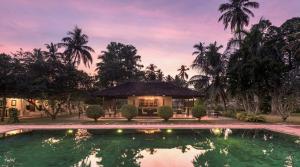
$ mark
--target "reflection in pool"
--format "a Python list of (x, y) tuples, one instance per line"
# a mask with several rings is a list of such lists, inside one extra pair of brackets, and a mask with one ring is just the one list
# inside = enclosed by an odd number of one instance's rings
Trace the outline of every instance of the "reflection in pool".
[(0, 166), (44, 167), (93, 167), (97, 166), (112, 167), (135, 167), (139, 166), (146, 167), (165, 167), (214, 166), (218, 167), (225, 166), (300, 166), (300, 138), (262, 130), (241, 130), (219, 129), (217, 128), (208, 130), (186, 130), (166, 129), (140, 130), (136, 131), (132, 130), (87, 130), (83, 129), (58, 131), (35, 131), (17, 136), (0, 139)]

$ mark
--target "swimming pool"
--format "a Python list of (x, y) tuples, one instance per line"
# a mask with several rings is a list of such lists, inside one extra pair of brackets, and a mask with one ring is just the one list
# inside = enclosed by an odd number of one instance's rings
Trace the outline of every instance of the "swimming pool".
[(138, 130), (128, 130), (124, 129), (108, 130), (97, 130), (73, 129), (65, 130), (33, 131), (22, 134), (0, 139), (0, 166), (44, 167), (67, 167), (72, 166), (77, 167), (93, 167), (97, 166), (112, 167), (134, 167), (138, 166), (147, 167), (165, 167), (214, 166), (218, 167), (223, 166), (235, 166), (239, 167), (246, 166), (300, 166), (300, 139), (296, 137), (264, 130), (235, 130), (214, 128), (216, 129), (200, 130), (158, 129)]

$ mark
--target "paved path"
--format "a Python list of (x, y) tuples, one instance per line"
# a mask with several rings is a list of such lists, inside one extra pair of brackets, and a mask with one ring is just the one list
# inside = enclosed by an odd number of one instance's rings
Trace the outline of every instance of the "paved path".
[(294, 125), (289, 125), (267, 124), (148, 124), (142, 125), (144, 124), (132, 125), (76, 125), (72, 124), (74, 125), (0, 125), (0, 134), (3, 133), (10, 131), (19, 129), (34, 130), (41, 130), (68, 129), (204, 129), (219, 128), (242, 129), (264, 129), (287, 134), (294, 135), (300, 137), (300, 126)]

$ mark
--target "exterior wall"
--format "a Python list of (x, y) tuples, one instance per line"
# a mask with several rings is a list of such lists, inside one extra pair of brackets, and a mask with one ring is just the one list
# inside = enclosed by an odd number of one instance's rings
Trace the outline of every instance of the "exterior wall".
[[(33, 111), (28, 110), (27, 111), (26, 106), (30, 104), (27, 100), (18, 98), (7, 98), (6, 100), (7, 104), (6, 102), (6, 107), (7, 109), (11, 108), (15, 108), (19, 110), (20, 112), (20, 117), (27, 117), (36, 116), (40, 116), (42, 113), (36, 109)], [(35, 101), (38, 106), (39, 104), (38, 100), (37, 99), (36, 101)], [(3, 100), (2, 97), (1, 100)]]
[(158, 107), (163, 106), (168, 106), (172, 107), (172, 97), (166, 96), (131, 96), (126, 100), (128, 100), (128, 104), (135, 105), (133, 106), (139, 107), (139, 100), (142, 99), (158, 99)]

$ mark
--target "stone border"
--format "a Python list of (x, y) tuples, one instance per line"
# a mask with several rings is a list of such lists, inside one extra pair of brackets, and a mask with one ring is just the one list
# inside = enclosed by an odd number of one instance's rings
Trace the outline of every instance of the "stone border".
[(6, 132), (20, 129), (33, 130), (42, 130), (75, 129), (204, 129), (219, 128), (242, 129), (264, 129), (269, 130), (275, 132), (283, 133), (300, 137), (300, 126), (294, 125), (286, 125), (264, 124), (155, 124), (151, 125), (147, 124), (146, 125), (140, 124), (142, 125), (1, 125), (0, 128), (0, 134), (2, 134)]

